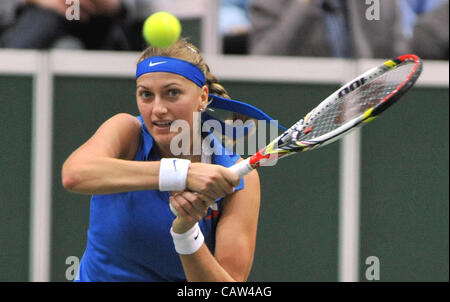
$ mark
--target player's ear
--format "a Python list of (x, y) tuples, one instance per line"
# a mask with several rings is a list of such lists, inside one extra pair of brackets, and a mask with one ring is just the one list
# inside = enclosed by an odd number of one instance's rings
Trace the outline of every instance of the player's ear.
[(200, 108), (206, 109), (208, 103), (209, 97), (209, 89), (207, 85), (205, 85), (201, 88), (200, 103)]

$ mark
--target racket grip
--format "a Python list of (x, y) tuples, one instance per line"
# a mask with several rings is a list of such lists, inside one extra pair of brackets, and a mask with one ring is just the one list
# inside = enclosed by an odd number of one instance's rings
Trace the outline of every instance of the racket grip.
[[(235, 173), (241, 178), (251, 172), (253, 169), (249, 162), (250, 161), (248, 157), (247, 159), (243, 160), (236, 164), (228, 168), (229, 169)], [(175, 208), (169, 203), (170, 209), (175, 216), (178, 216), (178, 214)]]
[(176, 210), (172, 205), (172, 204), (169, 203), (170, 209), (175, 216), (178, 216), (178, 212)]
[(244, 160), (243, 160), (236, 164), (228, 168), (235, 173), (241, 178), (249, 173), (253, 170), (253, 168), (250, 164), (250, 159), (248, 158)]

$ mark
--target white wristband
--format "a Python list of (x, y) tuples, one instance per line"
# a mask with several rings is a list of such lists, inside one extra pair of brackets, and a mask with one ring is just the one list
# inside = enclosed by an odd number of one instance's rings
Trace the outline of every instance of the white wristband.
[(183, 191), (186, 187), (186, 181), (188, 170), (190, 164), (190, 160), (185, 159), (173, 158), (162, 158), (160, 162), (159, 177), (159, 191)]
[(174, 233), (172, 227), (170, 230), (173, 240), (175, 248), (178, 254), (187, 255), (195, 253), (202, 245), (204, 241), (204, 236), (197, 222), (191, 229), (182, 234)]

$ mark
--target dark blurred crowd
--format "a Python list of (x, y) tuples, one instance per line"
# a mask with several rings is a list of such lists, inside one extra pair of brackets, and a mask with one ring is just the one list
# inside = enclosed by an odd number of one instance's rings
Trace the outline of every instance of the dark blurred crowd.
[[(384, 58), (406, 53), (415, 53), (425, 59), (448, 60), (449, 30), (449, 0), (246, 0), (220, 0), (220, 6), (218, 26), (225, 54), (243, 54), (332, 57), (368, 57)], [(152, 0), (18, 0), (6, 1), (2, 0), (0, 4), (0, 48), (30, 48), (34, 49), (71, 48), (102, 50), (141, 50), (146, 46), (141, 34), (142, 25), (146, 17), (152, 13)], [(69, 10), (75, 1), (79, 3), (79, 19), (73, 20), (74, 12)]]

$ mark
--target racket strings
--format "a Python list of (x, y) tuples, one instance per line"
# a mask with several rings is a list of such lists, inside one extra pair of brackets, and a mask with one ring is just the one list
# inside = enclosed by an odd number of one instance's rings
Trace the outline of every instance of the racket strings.
[(395, 68), (383, 73), (382, 75), (376, 75), (372, 78), (368, 76), (368, 82), (356, 89), (341, 97), (337, 97), (333, 100), (324, 108), (317, 112), (313, 112), (310, 119), (305, 123), (305, 128), (311, 126), (311, 131), (297, 138), (301, 140), (307, 140), (315, 138), (330, 132), (338, 128), (352, 120), (360, 116), (369, 109), (374, 107), (382, 102), (394, 91), (401, 85), (411, 72), (414, 66), (414, 62), (406, 61), (399, 65)]

